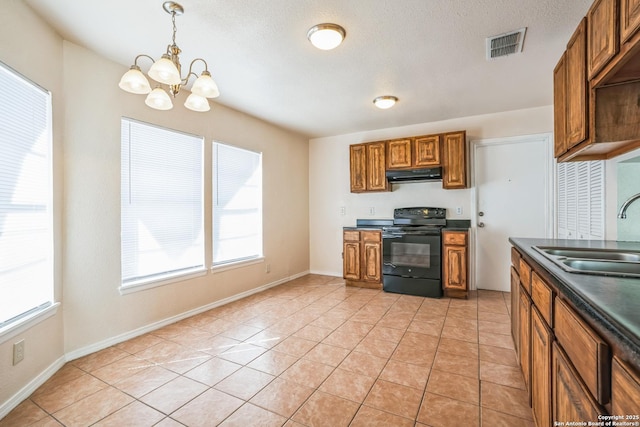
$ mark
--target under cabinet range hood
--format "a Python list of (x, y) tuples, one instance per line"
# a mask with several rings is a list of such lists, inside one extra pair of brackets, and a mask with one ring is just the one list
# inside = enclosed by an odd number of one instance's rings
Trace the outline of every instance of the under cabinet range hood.
[(431, 181), (437, 181), (442, 180), (442, 167), (431, 167), (433, 168), (428, 168), (404, 170), (390, 170), (386, 171), (386, 177), (390, 183), (416, 182)]

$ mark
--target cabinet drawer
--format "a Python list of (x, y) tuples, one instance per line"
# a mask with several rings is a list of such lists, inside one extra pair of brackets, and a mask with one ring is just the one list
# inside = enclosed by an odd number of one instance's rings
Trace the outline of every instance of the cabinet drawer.
[(445, 245), (457, 245), (466, 246), (467, 240), (467, 232), (449, 232), (445, 231), (443, 234), (443, 241)]
[(540, 278), (536, 272), (533, 272), (531, 279), (531, 297), (533, 302), (537, 307), (540, 313), (549, 326), (553, 326), (552, 318), (553, 312), (553, 293), (550, 287)]
[(362, 240), (366, 242), (381, 242), (381, 232), (377, 231), (363, 231), (361, 232), (362, 236)]
[(610, 383), (609, 346), (565, 303), (556, 296), (555, 303), (554, 332), (559, 342), (586, 386), (596, 400), (603, 405), (609, 401)]
[(614, 356), (612, 366), (612, 385), (611, 396), (612, 414), (617, 415), (640, 415), (640, 378), (627, 366), (621, 361)]
[(343, 234), (343, 240), (348, 241), (359, 241), (360, 239), (360, 232), (358, 231), (348, 230), (350, 231), (344, 231)]
[(517, 249), (515, 247), (511, 247), (511, 263), (515, 269), (518, 273), (519, 275), (520, 262), (521, 256)]
[(525, 260), (521, 258), (520, 263), (519, 270), (521, 283), (527, 294), (531, 294), (531, 268)]

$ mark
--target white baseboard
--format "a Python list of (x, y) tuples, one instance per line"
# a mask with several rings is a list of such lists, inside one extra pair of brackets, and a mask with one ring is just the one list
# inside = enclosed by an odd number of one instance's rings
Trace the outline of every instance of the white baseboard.
[(0, 405), (0, 420), (26, 399), (37, 389), (56, 373), (66, 362), (65, 356), (61, 356), (48, 367), (33, 379), (18, 392), (9, 399)]
[(50, 378), (67, 362), (104, 349), (184, 319), (209, 310), (249, 296), (298, 278), (310, 274), (309, 271), (304, 271), (249, 290), (205, 305), (188, 311), (150, 324), (125, 333), (101, 341), (67, 353), (58, 359), (38, 375), (17, 393), (0, 405), (0, 419), (3, 418)]
[(321, 275), (336, 277), (340, 277), (340, 279), (343, 275), (343, 273), (341, 272), (334, 272), (324, 271), (312, 270), (311, 269), (310, 274)]

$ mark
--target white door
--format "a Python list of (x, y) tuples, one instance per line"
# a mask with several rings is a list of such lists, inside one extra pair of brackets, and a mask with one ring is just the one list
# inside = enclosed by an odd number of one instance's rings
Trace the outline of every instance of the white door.
[(510, 291), (510, 250), (509, 237), (520, 237), (543, 238), (552, 236), (552, 208), (553, 158), (550, 134), (476, 141), (473, 142), (475, 190), (475, 270), (476, 288), (503, 291)]

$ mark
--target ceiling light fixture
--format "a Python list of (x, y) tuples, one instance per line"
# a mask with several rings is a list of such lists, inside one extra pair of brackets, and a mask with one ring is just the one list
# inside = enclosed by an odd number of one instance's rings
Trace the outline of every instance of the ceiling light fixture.
[[(149, 55), (141, 54), (136, 57), (132, 66), (122, 77), (119, 83), (119, 87), (128, 92), (136, 94), (148, 94), (145, 102), (147, 106), (160, 110), (170, 110), (173, 105), (170, 97), (160, 84), (152, 90), (148, 80), (137, 64), (139, 58), (145, 57), (154, 62), (148, 72), (148, 76), (157, 82), (168, 86), (169, 93), (175, 98), (182, 86), (186, 85), (192, 75), (196, 77), (191, 89), (191, 93), (184, 104), (186, 108), (195, 111), (203, 112), (211, 110), (207, 98), (215, 98), (220, 94), (217, 86), (210, 74), (207, 63), (204, 59), (196, 58), (190, 63), (188, 72), (185, 78), (181, 78), (181, 65), (179, 59), (180, 50), (175, 41), (177, 31), (174, 17), (184, 14), (184, 8), (179, 4), (172, 1), (165, 1), (162, 8), (171, 15), (173, 27), (172, 44), (167, 46), (166, 51), (159, 60), (155, 60)], [(199, 77), (192, 71), (194, 64), (198, 61), (203, 61), (205, 69)]]
[(376, 107), (382, 109), (388, 109), (394, 106), (395, 104), (398, 100), (398, 98), (394, 96), (379, 96), (374, 99), (373, 102)]
[(314, 26), (308, 30), (307, 37), (312, 44), (317, 48), (323, 50), (330, 50), (335, 48), (341, 44), (346, 35), (344, 28), (336, 24), (328, 23), (322, 23)]

